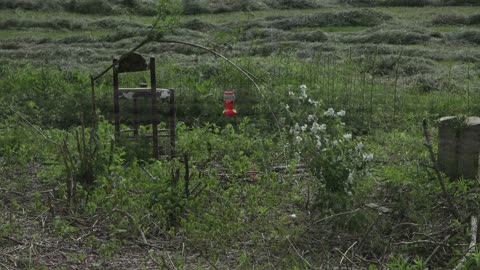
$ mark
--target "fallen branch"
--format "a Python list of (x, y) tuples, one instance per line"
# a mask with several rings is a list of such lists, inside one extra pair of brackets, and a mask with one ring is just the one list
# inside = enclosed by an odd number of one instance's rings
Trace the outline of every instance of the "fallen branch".
[[(438, 251), (443, 246), (441, 245), (437, 245), (433, 252), (429, 255), (429, 258), (428, 256), (424, 263), (426, 265), (428, 265), (428, 263)], [(450, 237), (452, 235), (447, 235), (444, 240), (444, 242), (448, 242), (447, 241)]]
[(454, 269), (457, 270), (462, 269), (463, 266), (466, 261), (468, 256), (471, 255), (472, 251), (476, 245), (477, 243), (477, 237), (478, 225), (478, 221), (477, 216), (473, 215), (471, 217), (471, 240), (469, 246), (469, 247), (466, 253)]
[(345, 254), (340, 261), (339, 265), (341, 266), (345, 257), (347, 256), (345, 255), (349, 253), (348, 252), (359, 242), (355, 241), (343, 254)]

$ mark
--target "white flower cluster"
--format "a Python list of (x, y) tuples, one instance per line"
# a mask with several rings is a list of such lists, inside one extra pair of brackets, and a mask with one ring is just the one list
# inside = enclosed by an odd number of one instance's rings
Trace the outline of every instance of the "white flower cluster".
[(366, 153), (362, 155), (363, 159), (364, 162), (368, 162), (373, 160), (374, 157), (373, 154), (370, 153)]
[(360, 142), (356, 145), (355, 149), (358, 151), (362, 149), (363, 149), (364, 146), (362, 142)]
[(326, 129), (326, 125), (324, 124), (319, 125), (317, 122), (315, 122), (312, 124), (311, 131), (313, 134), (317, 134), (318, 132), (325, 131)]
[(325, 117), (326, 116), (333, 117), (338, 116), (342, 117), (346, 115), (346, 114), (345, 110), (342, 110), (336, 113), (335, 112), (333, 108), (329, 108), (328, 110), (324, 112)]
[(300, 88), (300, 96), (299, 98), (303, 100), (303, 99), (307, 99), (308, 97), (306, 93), (307, 87), (306, 85), (301, 85)]
[(312, 103), (316, 108), (318, 106), (319, 102), (311, 99), (308, 99), (308, 101), (311, 105)]
[(335, 112), (333, 108), (329, 108), (328, 110), (324, 112), (324, 115), (327, 116), (335, 116)]

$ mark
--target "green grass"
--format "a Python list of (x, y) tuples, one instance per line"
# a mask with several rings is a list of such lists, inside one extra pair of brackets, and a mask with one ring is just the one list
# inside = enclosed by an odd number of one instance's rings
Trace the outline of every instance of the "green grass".
[(310, 31), (314, 31), (333, 32), (333, 33), (338, 32), (355, 32), (362, 31), (368, 29), (368, 27), (362, 26), (350, 26), (348, 27), (308, 27), (294, 28), (291, 30), (297, 32)]
[(480, 12), (480, 6), (466, 7), (459, 6), (439, 7), (434, 7), (428, 6), (426, 7), (376, 7), (373, 9), (385, 12), (399, 19), (400, 20), (416, 24), (419, 23), (425, 23), (431, 21), (436, 15), (448, 13), (454, 13), (456, 12), (465, 15), (470, 15), (475, 14)]
[(42, 11), (20, 10), (0, 10), (0, 20), (17, 19), (31, 19), (43, 21), (55, 19), (82, 20), (107, 19), (109, 18), (114, 19), (119, 19), (134, 22), (145, 24), (151, 24), (154, 20), (153, 16), (124, 15), (109, 15), (111, 16), (92, 14), (82, 14), (66, 12), (54, 12)]
[(93, 37), (99, 37), (108, 35), (111, 32), (100, 30), (89, 30), (67, 31), (49, 31), (41, 28), (39, 29), (17, 30), (0, 30), (0, 38), (8, 40), (13, 40), (19, 38), (29, 38), (33, 37), (38, 38), (62, 38), (72, 36), (77, 36), (79, 35)]
[(434, 31), (445, 32), (454, 32), (468, 30), (480, 30), (480, 26), (475, 26), (471, 25), (467, 26), (455, 26), (452, 25), (448, 26), (432, 26), (427, 28), (430, 29)]

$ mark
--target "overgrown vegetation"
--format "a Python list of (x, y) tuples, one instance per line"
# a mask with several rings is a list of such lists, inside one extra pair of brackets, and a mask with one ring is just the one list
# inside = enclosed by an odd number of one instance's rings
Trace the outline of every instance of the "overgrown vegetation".
[[(445, 188), (437, 181), (424, 141), (421, 119), (433, 124), (429, 130), (436, 148), (436, 119), (448, 115), (480, 115), (478, 33), (475, 7), (452, 7), (452, 13), (431, 7), (415, 12), (410, 8), (348, 8), (344, 5), (451, 5), (453, 1), (343, 1), (339, 9), (337, 1), (183, 1), (186, 14), (232, 12), (236, 14), (190, 15), (171, 20), (169, 11), (161, 14), (160, 34), (138, 52), (156, 56), (158, 87), (176, 89), (177, 111), (177, 155), (173, 159), (151, 160), (151, 145), (146, 141), (118, 142), (114, 138), (111, 73), (96, 82), (96, 111), (93, 115), (89, 77), (144, 40), (152, 18), (124, 14), (157, 14), (150, 1), (21, 1), (0, 1), (0, 112), (0, 268), (54, 268), (265, 269), (328, 269), (335, 267), (378, 269), (449, 269), (461, 264), (464, 269), (477, 269), (479, 250), (466, 248), (470, 240), (470, 216), (478, 213), (478, 182), (463, 179), (456, 181), (447, 179)], [(165, 39), (193, 42), (213, 48), (253, 74), (257, 87), (234, 67), (203, 50), (182, 44), (164, 43)], [(223, 118), (222, 92), (235, 90), (237, 118)], [(122, 86), (135, 87), (148, 80), (148, 73), (122, 74)], [(144, 122), (139, 131), (149, 133), (150, 125)]]

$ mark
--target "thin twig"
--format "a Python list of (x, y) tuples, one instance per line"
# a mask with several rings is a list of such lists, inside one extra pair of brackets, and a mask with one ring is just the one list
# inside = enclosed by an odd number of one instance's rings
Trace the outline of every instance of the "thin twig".
[(238, 70), (252, 82), (259, 91), (260, 89), (254, 77), (252, 77), (251, 73), (242, 68), (229, 59), (223, 55), (211, 49), (204, 46), (193, 43), (183, 41), (171, 40), (159, 40), (156, 42), (165, 43), (172, 43), (185, 45), (198, 48), (209, 52), (221, 58), (226, 61), (233, 66)]
[(309, 267), (314, 268), (299, 252), (295, 246), (291, 241), (288, 236), (287, 238), (286, 236), (286, 238), (296, 253)]
[[(345, 252), (344, 254), (348, 254), (348, 252), (359, 242), (355, 241)], [(340, 260), (340, 264), (339, 262), (340, 266), (341, 266), (343, 262), (343, 260), (345, 257), (345, 256)]]
[(357, 250), (359, 250), (361, 249), (365, 239), (372, 229), (377, 223), (382, 215), (380, 212), (379, 212), (377, 216), (370, 226), (369, 226), (360, 240), (358, 246), (357, 245)]
[[(177, 269), (171, 258), (169, 254), (167, 252), (167, 257), (171, 265), (173, 266), (174, 270), (178, 270)], [(163, 258), (163, 255), (162, 256)]]
[(342, 252), (342, 251), (337, 248), (334, 249), (342, 255), (342, 259), (344, 258), (348, 261), (354, 266), (358, 268), (359, 268), (357, 264), (354, 263), (351, 259), (346, 256), (346, 252), (345, 254), (343, 253)]
[[(429, 258), (428, 256), (424, 263), (426, 265), (428, 265), (428, 263), (443, 245), (437, 245), (433, 252), (429, 255)], [(444, 240), (444, 242), (447, 242), (451, 235), (447, 235)]]
[[(351, 249), (359, 242), (355, 241), (353, 244), (348, 247), (344, 254), (347, 254), (350, 250)], [(343, 257), (340, 261), (340, 266), (342, 265), (343, 261), (343, 259), (346, 257)]]
[(421, 240), (409, 241), (405, 241), (393, 243), (393, 245), (408, 245), (425, 244), (434, 244), (446, 246), (450, 246), (448, 243), (435, 241), (434, 240), (430, 240), (420, 239)]
[(361, 208), (357, 208), (357, 209), (350, 211), (339, 213), (323, 218), (319, 220), (315, 221), (311, 224), (308, 226), (312, 226), (322, 222), (330, 219), (336, 217), (344, 215), (352, 214), (357, 212), (361, 210)]
[(10, 108), (11, 111), (17, 115), (24, 121), (39, 134), (47, 141), (57, 146), (61, 146), (60, 145), (58, 142), (54, 141), (47, 136), (42, 130), (36, 127), (27, 119), (21, 114), (13, 109), (14, 108)]
[(151, 179), (152, 180), (157, 181), (158, 179), (158, 177), (154, 176), (151, 172), (147, 170), (145, 166), (141, 166), (141, 168)]

